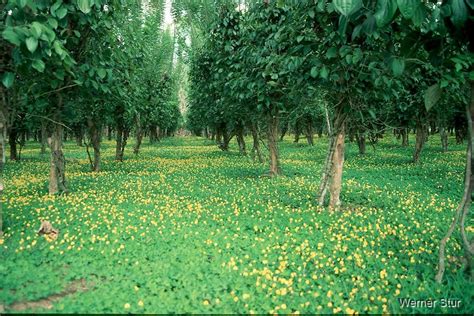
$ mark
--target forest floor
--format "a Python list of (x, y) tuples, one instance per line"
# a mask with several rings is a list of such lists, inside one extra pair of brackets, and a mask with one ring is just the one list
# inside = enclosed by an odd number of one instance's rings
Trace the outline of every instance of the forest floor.
[[(348, 145), (344, 175), (343, 195), (344, 207), (340, 212), (329, 212), (316, 206), (316, 193), (326, 150), (327, 139), (317, 139), (314, 147), (292, 143), (289, 137), (280, 145), (284, 176), (273, 179), (264, 176), (267, 168), (239, 155), (234, 144), (229, 153), (220, 151), (211, 141), (192, 137), (167, 139), (155, 145), (145, 145), (138, 156), (133, 155), (129, 143), (124, 163), (113, 162), (114, 142), (103, 143), (103, 172), (90, 173), (85, 149), (68, 142), (66, 146), (67, 176), (71, 193), (57, 198), (47, 194), (49, 155), (40, 156), (38, 144), (28, 143), (22, 154), (23, 160), (17, 163), (8, 163), (5, 172), (4, 218), (5, 234), (0, 243), (0, 312), (155, 313), (179, 312), (226, 313), (238, 312), (329, 313), (335, 312), (406, 313), (418, 312), (473, 313), (474, 288), (460, 272), (462, 254), (457, 234), (448, 244), (448, 269), (442, 287), (434, 282), (439, 241), (446, 231), (462, 192), (465, 145), (451, 145), (448, 153), (441, 153), (438, 135), (434, 135), (423, 152), (420, 165), (411, 164), (412, 147), (402, 148), (394, 138), (385, 138), (374, 150), (369, 145), (366, 156), (358, 156), (355, 144)], [(52, 242), (36, 234), (41, 220), (49, 220), (59, 231), (59, 237)], [(410, 308), (400, 306), (399, 298), (439, 301), (434, 308)], [(443, 307), (441, 299), (461, 300), (460, 307)], [(472, 235), (474, 226), (471, 220), (468, 230)]]

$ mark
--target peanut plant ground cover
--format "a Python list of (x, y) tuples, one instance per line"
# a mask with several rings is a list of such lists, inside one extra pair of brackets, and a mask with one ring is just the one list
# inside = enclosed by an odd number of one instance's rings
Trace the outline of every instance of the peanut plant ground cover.
[[(465, 147), (450, 140), (449, 153), (442, 153), (438, 138), (430, 139), (419, 164), (411, 164), (412, 147), (402, 148), (396, 139), (386, 137), (374, 149), (369, 147), (366, 156), (358, 155), (355, 143), (347, 146), (342, 199), (344, 204), (340, 212), (330, 212), (317, 206), (316, 194), (327, 145), (327, 138), (317, 139), (314, 147), (292, 143), (288, 136), (281, 144), (283, 176), (273, 179), (266, 176), (267, 167), (239, 154), (235, 142), (228, 153), (220, 151), (212, 141), (196, 137), (168, 138), (155, 145), (145, 145), (137, 157), (127, 148), (124, 162), (114, 162), (114, 142), (103, 143), (103, 171), (91, 174), (85, 149), (68, 142), (65, 149), (69, 194), (61, 196), (47, 195), (49, 155), (41, 156), (37, 143), (28, 143), (19, 162), (6, 164), (3, 204), (5, 234), (0, 241), (0, 307), (5, 312), (149, 313), (184, 312), (217, 313), (384, 313), (436, 312), (441, 313), (474, 313), (474, 287), (462, 273), (462, 250), (456, 233), (448, 244), (448, 267), (443, 285), (435, 283), (439, 242), (446, 231), (462, 193)], [(461, 301), (457, 307), (442, 307), (440, 301), (434, 308), (402, 307), (399, 300), (404, 298)], [(36, 234), (42, 220), (49, 220), (59, 231), (58, 239), (52, 240)], [(474, 233), (473, 222), (468, 222), (468, 233)]]

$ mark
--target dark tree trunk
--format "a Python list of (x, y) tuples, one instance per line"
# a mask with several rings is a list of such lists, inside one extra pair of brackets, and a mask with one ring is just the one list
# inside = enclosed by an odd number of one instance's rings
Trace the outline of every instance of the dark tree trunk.
[(426, 133), (426, 128), (425, 124), (422, 123), (421, 120), (417, 120), (416, 131), (416, 137), (415, 148), (413, 156), (413, 162), (416, 163), (419, 161), (422, 150), (426, 141), (427, 136)]
[(9, 136), (10, 156), (10, 160), (17, 161), (18, 159), (17, 140), (18, 135), (17, 130), (16, 128), (12, 127), (9, 132)]
[(110, 141), (112, 140), (112, 128), (113, 127), (109, 126), (107, 128), (107, 140)]
[(286, 134), (288, 130), (288, 123), (287, 123), (283, 125), (281, 132), (280, 141), (283, 141)]
[(139, 152), (143, 137), (143, 131), (141, 123), (140, 117), (137, 117), (136, 128), (137, 126), (136, 135), (136, 143), (133, 150), (134, 154), (136, 154), (136, 156)]
[(253, 146), (252, 151), (253, 159), (258, 158), (258, 160), (261, 164), (262, 163), (264, 162), (262, 154), (260, 148), (259, 138), (257, 128), (257, 126), (255, 122), (252, 122), (251, 127), (252, 136), (253, 140)]
[(47, 141), (48, 137), (47, 132), (47, 125), (45, 121), (42, 121), (41, 124), (41, 136), (40, 134), (41, 142), (41, 152), (40, 152), (42, 155), (46, 153)]
[(100, 126), (97, 125), (95, 121), (89, 118), (88, 120), (89, 134), (90, 138), (90, 142), (93, 148), (94, 153), (94, 157), (93, 162), (91, 159), (91, 167), (92, 171), (97, 172), (101, 171), (100, 170), (100, 152), (101, 138), (101, 134), (102, 130)]
[(123, 148), (122, 142), (123, 144), (124, 128), (123, 126), (120, 122), (118, 125), (117, 123), (116, 134), (116, 143), (115, 160), (118, 161), (123, 161), (123, 155), (122, 146)]
[(298, 120), (295, 124), (295, 132), (294, 143), (299, 143), (299, 141), (301, 133), (301, 125), (299, 121)]
[(267, 114), (267, 136), (269, 152), (270, 166), (269, 174), (273, 177), (281, 174), (281, 170), (280, 166), (278, 144), (277, 142), (278, 138), (278, 131), (279, 125), (278, 110), (275, 110), (274, 114), (270, 113)]
[(402, 128), (400, 132), (402, 140), (402, 147), (406, 147), (409, 146), (409, 136), (408, 129), (406, 128)]
[(441, 141), (442, 149), (443, 152), (447, 152), (448, 150), (448, 134), (445, 127), (441, 127), (439, 128)]
[(239, 152), (243, 155), (247, 155), (246, 148), (246, 146), (244, 136), (244, 131), (243, 126), (239, 126), (236, 131), (236, 136), (239, 148)]
[(366, 152), (366, 137), (364, 133), (357, 133), (356, 136), (358, 146), (359, 150), (359, 154), (364, 155)]
[(75, 137), (77, 146), (82, 147), (83, 147), (84, 141), (84, 131), (82, 126), (80, 126), (75, 129)]
[(314, 144), (314, 133), (312, 121), (311, 119), (308, 119), (306, 125), (305, 131), (305, 135), (307, 140), (308, 145), (313, 146)]

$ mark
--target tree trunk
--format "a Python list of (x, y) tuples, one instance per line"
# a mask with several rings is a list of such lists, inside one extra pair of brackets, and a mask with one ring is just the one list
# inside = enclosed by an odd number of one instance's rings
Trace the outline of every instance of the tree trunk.
[(286, 134), (288, 130), (288, 123), (287, 123), (283, 125), (280, 138), (280, 141), (283, 141)]
[(42, 155), (46, 153), (47, 141), (48, 137), (47, 132), (47, 125), (45, 121), (43, 119), (41, 122), (41, 137), (40, 135), (41, 141), (41, 149), (40, 154)]
[(336, 136), (335, 143), (335, 150), (333, 155), (332, 164), (332, 171), (330, 185), (329, 189), (330, 193), (330, 198), (329, 209), (337, 209), (341, 206), (340, 195), (342, 188), (342, 181), (344, 158), (345, 136), (345, 129), (344, 125), (339, 130)]
[(116, 147), (115, 160), (118, 161), (123, 161), (122, 149), (123, 135), (124, 130), (123, 125), (119, 123), (118, 125), (117, 123), (116, 134)]
[(267, 113), (267, 136), (269, 152), (270, 164), (270, 168), (269, 173), (272, 177), (280, 175), (281, 173), (279, 157), (278, 146), (277, 142), (278, 138), (278, 131), (279, 125), (278, 110), (276, 110), (275, 113)]
[(136, 128), (137, 126), (136, 135), (136, 143), (133, 150), (133, 151), (136, 156), (139, 152), (143, 137), (143, 131), (141, 123), (140, 117), (137, 117), (137, 122)]
[(94, 120), (90, 118), (88, 120), (89, 134), (90, 138), (90, 142), (92, 145), (94, 153), (94, 158), (92, 162), (91, 160), (91, 167), (92, 171), (97, 172), (101, 171), (100, 170), (100, 156), (101, 136), (102, 130), (100, 126), (98, 126)]
[(19, 160), (18, 159), (17, 140), (17, 130), (13, 125), (10, 129), (9, 136), (10, 156), (10, 160), (15, 161)]
[(474, 252), (474, 248), (473, 239), (469, 240), (465, 231), (465, 221), (468, 217), (472, 200), (472, 196), (474, 185), (474, 175), (472, 169), (474, 165), (473, 149), (474, 147), (474, 128), (473, 124), (474, 120), (474, 80), (470, 82), (471, 95), (470, 104), (466, 107), (467, 127), (467, 132), (468, 142), (466, 154), (466, 162), (464, 186), (464, 193), (460, 203), (457, 208), (455, 215), (450, 225), (446, 234), (440, 243), (439, 252), (439, 258), (438, 271), (435, 280), (440, 284), (442, 281), (445, 270), (445, 250), (447, 242), (450, 238), (459, 223), (460, 232), (465, 255), (465, 272), (471, 280), (474, 278), (473, 272), (472, 259)]
[(84, 131), (82, 126), (79, 126), (75, 131), (75, 137), (77, 146), (82, 147), (84, 147), (83, 146), (84, 140), (83, 142), (84, 136)]
[(256, 156), (257, 157), (259, 162), (262, 163), (264, 162), (262, 154), (260, 148), (259, 138), (258, 135), (257, 126), (255, 122), (252, 122), (251, 125), (251, 129), (253, 141), (253, 144), (252, 153), (254, 161)]
[(113, 127), (109, 126), (107, 128), (107, 140), (110, 141), (112, 140), (112, 128)]
[(219, 148), (224, 151), (228, 151), (230, 142), (234, 135), (233, 134), (233, 133), (228, 131), (226, 126), (224, 125), (221, 131), (222, 133), (222, 141), (219, 145)]
[(314, 133), (312, 121), (311, 119), (307, 120), (306, 129), (305, 137), (306, 135), (308, 145), (313, 146), (314, 144)]
[(448, 134), (445, 127), (441, 127), (439, 128), (441, 141), (442, 149), (443, 152), (447, 152), (448, 150)]
[(6, 97), (4, 93), (3, 87), (1, 88), (2, 96), (2, 103), (0, 109), (0, 238), (3, 234), (3, 202), (2, 202), (4, 186), (3, 181), (3, 173), (4, 165), (6, 161), (5, 153), (6, 131), (7, 121), (6, 123), (6, 118), (4, 114), (6, 105)]
[(426, 141), (426, 129), (425, 125), (420, 120), (417, 121), (416, 130), (416, 139), (415, 148), (413, 156), (413, 162), (416, 163), (419, 161), (422, 150)]
[(400, 132), (402, 140), (402, 147), (406, 147), (409, 146), (409, 136), (408, 129), (406, 128), (402, 128)]
[[(346, 114), (343, 113), (342, 100), (338, 109), (336, 109), (335, 114), (334, 126), (332, 126), (328, 116), (326, 117), (328, 126), (328, 131), (332, 132), (329, 139), (329, 147), (322, 173), (318, 194), (319, 194), (318, 202), (320, 206), (324, 206), (327, 193), (329, 188), (331, 197), (330, 198), (330, 208), (338, 208), (340, 204), (340, 196), (342, 181), (342, 177), (344, 158), (344, 148), (345, 126)], [(329, 115), (327, 110), (326, 113)]]
[(50, 180), (49, 185), (49, 194), (62, 194), (67, 192), (66, 180), (65, 173), (65, 158), (62, 150), (63, 144), (63, 127), (61, 123), (59, 123), (61, 120), (60, 113), (63, 104), (62, 99), (62, 95), (58, 93), (58, 107), (55, 119), (56, 123), (54, 123), (53, 128), (52, 134), (48, 141), (50, 147), (51, 155)]
[(359, 150), (359, 154), (364, 155), (366, 152), (366, 138), (364, 133), (357, 133), (356, 136), (358, 146)]
[(236, 131), (236, 136), (239, 148), (239, 152), (243, 155), (247, 155), (246, 148), (246, 146), (243, 133), (244, 131), (243, 127), (241, 126), (239, 126)]

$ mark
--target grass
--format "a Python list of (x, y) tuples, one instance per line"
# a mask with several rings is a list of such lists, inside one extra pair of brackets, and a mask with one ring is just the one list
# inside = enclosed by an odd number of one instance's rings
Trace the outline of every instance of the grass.
[[(167, 139), (158, 144), (144, 146), (140, 155), (133, 156), (129, 144), (123, 164), (113, 161), (113, 142), (103, 143), (103, 171), (97, 174), (90, 173), (85, 151), (71, 143), (66, 144), (67, 173), (71, 194), (61, 197), (47, 196), (48, 156), (40, 157), (38, 144), (28, 143), (21, 162), (7, 164), (5, 172), (4, 218), (5, 234), (0, 246), (0, 306), (5, 312), (150, 313), (184, 312), (217, 313), (288, 313), (292, 312), (307, 313), (409, 313), (424, 312), (447, 313), (473, 313), (474, 286), (461, 273), (461, 248), (457, 234), (448, 244), (449, 261), (444, 284), (439, 286), (433, 281), (437, 266), (437, 253), (439, 241), (446, 231), (462, 191), (465, 146), (452, 145), (448, 153), (442, 153), (437, 137), (430, 140), (419, 165), (410, 164), (412, 148), (401, 148), (396, 140), (387, 138), (364, 156), (359, 156), (354, 143), (347, 146), (343, 193), (344, 209), (340, 212), (329, 212), (316, 206), (316, 192), (326, 149), (326, 139), (317, 139), (314, 147), (295, 144), (288, 138), (281, 144), (282, 167), (285, 175), (276, 179), (264, 177), (267, 168), (239, 155), (234, 144), (229, 153), (222, 152), (209, 140), (190, 137)], [(435, 308), (402, 308), (397, 298), (462, 300), (459, 308), (442, 308), (439, 301)], [(35, 233), (42, 219), (49, 221), (61, 231), (57, 240), (49, 241)], [(472, 235), (474, 228), (471, 220), (468, 229)], [(80, 289), (73, 287), (78, 281), (83, 283)]]

